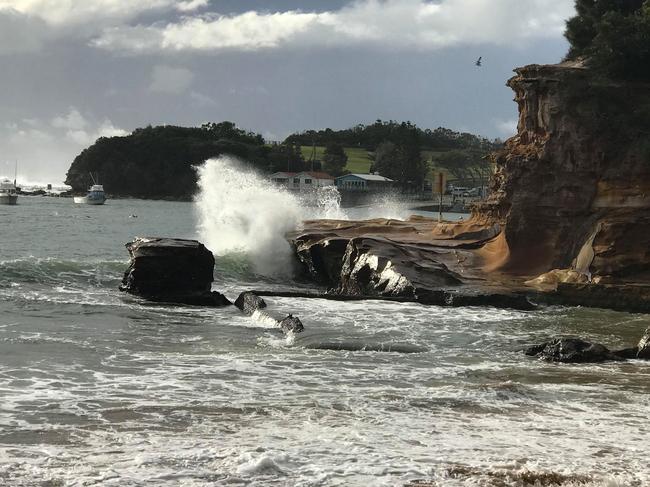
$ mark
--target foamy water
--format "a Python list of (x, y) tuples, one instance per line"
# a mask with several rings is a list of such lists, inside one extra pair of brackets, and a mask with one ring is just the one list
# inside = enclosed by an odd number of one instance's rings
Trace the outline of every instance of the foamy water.
[(211, 159), (198, 168), (199, 180), (199, 193), (196, 198), (199, 220), (199, 232), (202, 240), (209, 249), (218, 256), (234, 252), (247, 252), (259, 273), (268, 275), (291, 274), (291, 249), (283, 235), (297, 228), (301, 221), (300, 205), (297, 199), (288, 193), (276, 187), (240, 162), (228, 156), (224, 156), (217, 159)]
[[(0, 220), (13, 230), (4, 236), (0, 261), (0, 484), (26, 486), (56, 485), (175, 486), (241, 485), (268, 486), (396, 486), (420, 480), (443, 486), (534, 485), (535, 479), (562, 478), (562, 485), (612, 486), (648, 486), (645, 424), (650, 416), (650, 366), (645, 362), (566, 366), (541, 363), (522, 354), (521, 348), (557, 334), (578, 335), (615, 347), (631, 345), (650, 323), (648, 316), (575, 308), (546, 308), (531, 312), (477, 308), (446, 308), (394, 303), (268, 298), (270, 310), (298, 315), (306, 327), (305, 333), (287, 338), (263, 318), (246, 317), (234, 308), (212, 309), (146, 303), (119, 293), (116, 289), (128, 259), (122, 244), (135, 235), (194, 236), (196, 221), (192, 204), (112, 200), (104, 207), (80, 208), (63, 199), (25, 198), (18, 207), (0, 209)], [(298, 286), (286, 279), (281, 284), (248, 272), (245, 253), (218, 257), (215, 286), (233, 300), (241, 289)], [(372, 352), (398, 348), (419, 353)]]

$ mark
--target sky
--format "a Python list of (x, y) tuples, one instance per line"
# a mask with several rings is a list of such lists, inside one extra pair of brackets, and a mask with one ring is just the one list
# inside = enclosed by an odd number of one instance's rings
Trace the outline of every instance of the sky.
[[(424, 128), (445, 127), (493, 138), (507, 138), (515, 133), (517, 110), (512, 91), (504, 85), (516, 66), (560, 62), (569, 47), (563, 35), (565, 21), (575, 13), (572, 0), (77, 0), (0, 0), (0, 176), (12, 176), (18, 160), (19, 181), (61, 184), (74, 157), (100, 137), (126, 135), (139, 126), (166, 124), (197, 126), (205, 122), (229, 120), (246, 129), (261, 133), (268, 140), (281, 140), (295, 131), (326, 128), (340, 129), (380, 119), (408, 120)], [(482, 67), (474, 66), (478, 56), (482, 56)]]

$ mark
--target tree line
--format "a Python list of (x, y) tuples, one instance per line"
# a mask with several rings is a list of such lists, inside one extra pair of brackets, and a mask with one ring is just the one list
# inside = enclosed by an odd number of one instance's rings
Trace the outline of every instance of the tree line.
[[(366, 149), (372, 163), (371, 170), (396, 181), (402, 185), (414, 188), (421, 187), (429, 170), (433, 166), (442, 167), (451, 173), (454, 178), (466, 181), (478, 181), (477, 174), (485, 175), (489, 164), (484, 156), (502, 146), (500, 140), (492, 140), (465, 132), (458, 132), (442, 127), (433, 130), (420, 128), (410, 122), (404, 122), (376, 120), (373, 124), (367, 125), (360, 124), (348, 129), (338, 130), (327, 129), (321, 130), (310, 130), (290, 135), (284, 142), (291, 144), (325, 146), (323, 168), (334, 175), (343, 175), (345, 166), (344, 147), (360, 147)], [(436, 154), (428, 158), (426, 154), (432, 152)]]
[[(267, 143), (261, 135), (238, 128), (233, 122), (226, 121), (218, 123), (207, 123), (199, 127), (183, 127), (170, 125), (139, 128), (127, 136), (103, 137), (81, 152), (73, 161), (67, 173), (66, 181), (77, 193), (85, 191), (92, 181), (90, 174), (96, 175), (111, 195), (159, 199), (190, 200), (196, 189), (197, 175), (193, 167), (210, 158), (226, 154), (242, 159), (262, 173), (268, 174), (280, 171), (296, 172), (313, 169), (327, 171), (336, 176), (344, 173), (348, 157), (340, 140), (348, 140), (346, 147), (362, 145), (363, 141), (377, 140), (377, 145), (365, 145), (373, 162), (373, 170), (402, 183), (421, 185), (428, 166), (422, 151), (431, 146), (430, 133), (438, 132), (436, 149), (444, 147), (464, 153), (469, 150), (486, 152), (496, 147), (495, 142), (468, 134), (458, 134), (447, 129), (423, 130), (408, 122), (377, 122), (367, 128), (369, 135), (359, 128), (337, 131), (329, 129), (317, 132), (332, 134), (331, 139), (319, 139), (325, 150), (321, 161), (306, 161), (301, 150), (301, 145), (307, 145), (303, 136), (312, 131), (291, 135), (281, 143)], [(346, 139), (349, 130), (362, 136), (356, 139)], [(451, 142), (448, 146), (441, 145), (443, 132)], [(453, 160), (451, 165), (456, 165), (459, 161)]]
[(457, 132), (447, 128), (439, 127), (435, 129), (421, 129), (409, 121), (401, 122), (391, 120), (385, 121), (379, 119), (369, 125), (359, 124), (351, 128), (340, 130), (333, 130), (329, 128), (321, 130), (308, 130), (292, 134), (285, 139), (284, 143), (303, 145), (325, 146), (329, 144), (338, 144), (344, 147), (360, 147), (373, 152), (381, 143), (389, 141), (399, 145), (411, 142), (415, 135), (423, 148), (436, 150), (463, 149), (490, 146), (494, 141), (472, 134), (464, 132)]

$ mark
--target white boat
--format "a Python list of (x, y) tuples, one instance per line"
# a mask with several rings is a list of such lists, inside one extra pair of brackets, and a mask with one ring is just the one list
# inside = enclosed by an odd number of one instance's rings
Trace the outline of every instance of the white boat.
[(94, 184), (89, 188), (88, 192), (85, 196), (73, 197), (74, 203), (80, 204), (101, 205), (105, 203), (106, 197), (104, 191), (103, 186), (98, 184)]
[(5, 180), (0, 181), (0, 205), (16, 205), (17, 203), (18, 196), (16, 192), (16, 188), (15, 181), (13, 182), (7, 179), (3, 179)]

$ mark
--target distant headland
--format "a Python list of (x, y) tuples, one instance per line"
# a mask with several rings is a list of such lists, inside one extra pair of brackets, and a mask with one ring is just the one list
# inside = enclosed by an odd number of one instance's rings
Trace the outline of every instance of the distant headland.
[(221, 154), (234, 156), (267, 175), (277, 172), (325, 171), (334, 176), (350, 173), (364, 173), (377, 172), (393, 180), (401, 187), (423, 188), (433, 166), (444, 168), (455, 181), (472, 187), (486, 183), (490, 173), (486, 155), (502, 146), (501, 140), (490, 140), (473, 134), (456, 132), (447, 128), (422, 129), (409, 122), (378, 120), (368, 125), (359, 125), (343, 130), (308, 130), (292, 134), (281, 142), (266, 141), (261, 135), (241, 129), (231, 122), (207, 123), (199, 127), (162, 126), (138, 128), (129, 135), (99, 139), (76, 157), (69, 168), (65, 182), (76, 194), (85, 192), (90, 182), (89, 173), (97, 175), (111, 197), (133, 197), (149, 199), (191, 200), (196, 191), (197, 175), (193, 167)]

